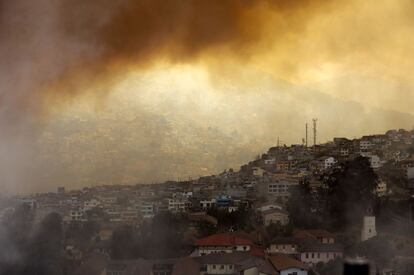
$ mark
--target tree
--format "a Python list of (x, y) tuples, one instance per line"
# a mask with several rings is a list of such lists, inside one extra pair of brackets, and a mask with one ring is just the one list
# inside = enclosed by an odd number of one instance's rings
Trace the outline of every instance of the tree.
[(356, 256), (364, 256), (371, 260), (378, 266), (384, 268), (392, 260), (396, 252), (394, 248), (388, 239), (384, 237), (377, 236), (365, 241), (357, 244), (353, 247), (349, 249), (349, 254)]
[(342, 230), (348, 227), (358, 224), (369, 209), (374, 209), (375, 197), (374, 191), (377, 186), (378, 182), (377, 176), (371, 167), (367, 158), (362, 157), (358, 157), (339, 165), (330, 173), (323, 176), (323, 181), (326, 187), (321, 190), (322, 197), (325, 204), (325, 218), (330, 222), (333, 229)]
[(272, 223), (265, 227), (266, 231), (266, 233), (269, 239), (272, 239), (276, 237), (284, 237), (291, 236), (291, 235), (293, 231), (293, 224), (291, 223), (285, 224), (287, 225), (282, 225), (279, 223)]
[(343, 273), (343, 260), (340, 258), (334, 258), (336, 259), (330, 261), (325, 264), (321, 262), (317, 264), (316, 264), (315, 268), (317, 272), (321, 275), (344, 274)]
[(287, 209), (290, 215), (289, 214), (290, 219), (296, 227), (305, 228), (312, 228), (319, 227), (319, 216), (317, 204), (318, 204), (317, 195), (311, 191), (308, 181), (304, 181), (295, 188), (291, 189), (291, 195), (287, 203)]
[(211, 208), (206, 213), (218, 219), (218, 227), (224, 230), (244, 230), (249, 231), (254, 228), (252, 224), (255, 222), (254, 214), (251, 208), (245, 207), (240, 207), (235, 211), (229, 212), (227, 209)]
[(63, 239), (62, 220), (59, 214), (55, 213), (51, 213), (44, 218), (40, 225), (37, 233), (29, 243), (25, 252), (24, 262), (22, 265), (22, 274), (45, 275), (55, 275), (63, 273), (63, 265), (61, 251), (61, 247)]
[(131, 259), (135, 258), (136, 251), (137, 241), (135, 234), (134, 227), (127, 225), (125, 225), (114, 230), (111, 241), (111, 248), (112, 258), (117, 259)]
[(202, 221), (197, 222), (197, 225), (196, 225), (199, 237), (204, 237), (217, 233), (217, 227), (213, 224), (207, 221), (202, 220)]
[(112, 257), (116, 259), (156, 258), (168, 258), (180, 256), (185, 251), (184, 234), (188, 229), (188, 222), (183, 215), (167, 213), (161, 213), (155, 216), (151, 223), (145, 223), (138, 229), (131, 226), (123, 226), (115, 230), (113, 234), (111, 243)]

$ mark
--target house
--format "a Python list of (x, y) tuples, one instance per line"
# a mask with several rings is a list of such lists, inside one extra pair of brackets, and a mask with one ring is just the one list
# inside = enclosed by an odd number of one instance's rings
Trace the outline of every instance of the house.
[(340, 244), (332, 243), (322, 243), (314, 239), (309, 238), (301, 241), (299, 248), (299, 259), (304, 263), (310, 266), (313, 266), (320, 262), (326, 263), (338, 257), (343, 257), (343, 249)]
[(278, 274), (270, 263), (266, 260), (262, 258), (253, 256), (248, 253), (240, 252), (236, 252), (230, 254), (226, 253), (218, 254), (211, 254), (198, 257), (188, 257), (178, 260), (174, 266), (171, 275), (208, 275), (212, 274), (223, 275), (276, 275)]
[(284, 225), (288, 224), (289, 220), (289, 213), (286, 211), (282, 209), (278, 209), (274, 208), (275, 209), (270, 209), (262, 212), (261, 214), (263, 219), (263, 222), (265, 226), (269, 226), (271, 224), (279, 224), (284, 226)]
[(196, 249), (193, 254), (199, 256), (207, 255), (213, 253), (222, 253), (245, 252), (249, 252), (257, 256), (264, 256), (264, 250), (254, 244), (253, 240), (247, 234), (237, 233), (219, 233), (200, 239), (195, 242)]
[(290, 237), (281, 237), (272, 240), (267, 250), (267, 253), (271, 255), (274, 254), (281, 254), (296, 255), (298, 254), (298, 250), (299, 242), (296, 238)]
[(206, 274), (229, 274), (233, 275), (240, 274), (245, 275), (249, 274), (266, 275), (272, 275), (276, 273), (273, 267), (265, 260), (261, 258), (254, 257), (246, 253), (239, 252), (237, 253), (223, 255), (217, 254), (212, 254), (205, 256), (201, 257), (200, 261), (202, 265), (202, 271), (207, 271)]
[(284, 255), (275, 255), (269, 257), (269, 261), (280, 275), (307, 275), (309, 270), (309, 267), (305, 264), (291, 257)]

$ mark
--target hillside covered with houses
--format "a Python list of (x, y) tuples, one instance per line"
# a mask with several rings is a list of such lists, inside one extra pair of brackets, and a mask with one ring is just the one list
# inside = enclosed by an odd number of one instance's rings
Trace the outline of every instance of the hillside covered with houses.
[(60, 187), (54, 192), (34, 194), (30, 196), (2, 197), (0, 201), (0, 215), (3, 243), (12, 256), (0, 256), (2, 274), (21, 274), (22, 270), (36, 270), (41, 274), (113, 275), (152, 274), (157, 275), (234, 274), (271, 275), (342, 274), (344, 258), (359, 258), (369, 262), (371, 270), (385, 275), (414, 273), (414, 130), (389, 130), (385, 134), (364, 136), (356, 139), (338, 137), (327, 143), (312, 146), (296, 145), (272, 147), (255, 159), (236, 169), (227, 169), (219, 174), (183, 181), (169, 181), (157, 184), (137, 185), (109, 185), (70, 190)]

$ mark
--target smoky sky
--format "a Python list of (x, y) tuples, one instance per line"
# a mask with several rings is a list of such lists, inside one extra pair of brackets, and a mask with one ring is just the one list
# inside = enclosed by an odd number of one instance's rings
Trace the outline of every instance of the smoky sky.
[[(72, 178), (78, 168), (67, 168), (81, 160), (92, 163), (102, 161), (101, 153), (70, 155), (66, 149), (78, 147), (67, 135), (80, 136), (83, 146), (94, 143), (95, 134), (84, 131), (84, 115), (73, 111), (80, 104), (111, 105), (111, 95), (119, 83), (124, 83), (131, 72), (139, 71), (140, 76), (153, 72), (157, 66), (193, 66), (207, 71), (208, 81), (198, 87), (175, 89), (170, 82), (162, 83), (158, 75), (153, 76), (150, 83), (124, 86), (136, 92), (129, 97), (141, 100), (133, 107), (136, 127), (124, 133), (141, 137), (134, 146), (140, 148), (132, 158), (127, 146), (122, 148), (121, 157), (110, 157), (119, 174), (132, 174), (131, 180), (159, 180), (176, 177), (177, 164), (186, 176), (204, 174), (227, 168), (221, 159), (227, 159), (230, 166), (241, 164), (281, 135), (288, 144), (301, 139), (302, 124), (314, 116), (321, 116), (321, 141), (337, 134), (351, 136), (385, 130), (389, 127), (411, 127), (414, 79), (407, 73), (414, 68), (413, 49), (414, 26), (412, 18), (413, 6), (409, 1), (323, 1), (211, 0), (71, 1), (46, 0), (30, 1), (0, 1), (0, 116), (1, 138), (0, 146), (1, 184), (11, 190), (23, 191), (27, 186), (44, 186), (43, 180), (35, 180), (40, 173), (50, 180), (49, 186), (56, 186), (58, 178), (65, 175), (65, 185), (75, 181), (80, 185), (99, 182), (93, 178), (108, 165), (92, 165), (85, 178)], [(115, 128), (107, 123), (113, 112), (128, 122), (124, 110), (105, 113), (107, 109), (99, 106), (87, 129)], [(195, 168), (179, 156), (172, 161), (167, 161), (178, 149), (200, 157)], [(67, 161), (61, 167), (51, 168), (55, 162), (38, 151), (39, 142), (43, 146), (41, 151)], [(164, 167), (165, 176), (151, 178), (158, 171), (157, 167)], [(138, 95), (150, 90), (156, 100)], [(190, 139), (196, 133), (205, 133), (192, 144)], [(71, 116), (70, 122), (61, 123), (61, 117)], [(207, 98), (211, 98), (214, 108), (205, 104)], [(353, 121), (347, 120), (347, 113), (355, 114)], [(341, 129), (335, 122), (339, 119), (345, 122)], [(218, 118), (232, 125), (241, 124), (230, 128)], [(215, 140), (213, 136), (220, 136), (224, 141)], [(243, 118), (237, 122), (236, 112)], [(202, 109), (190, 111), (195, 105)], [(220, 154), (227, 154), (228, 158), (220, 158)], [(102, 144), (95, 151), (102, 151)], [(115, 184), (119, 177), (111, 179)], [(108, 135), (117, 135), (109, 130)], [(245, 153), (235, 153), (244, 149)]]

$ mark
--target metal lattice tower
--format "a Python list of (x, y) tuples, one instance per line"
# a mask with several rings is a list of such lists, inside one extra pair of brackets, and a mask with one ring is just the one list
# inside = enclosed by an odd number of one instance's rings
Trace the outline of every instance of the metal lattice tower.
[(305, 146), (308, 147), (308, 123), (306, 123), (305, 126)]
[(313, 142), (314, 144), (312, 145), (316, 146), (317, 136), (317, 123), (318, 119), (316, 118), (314, 118), (313, 121)]

